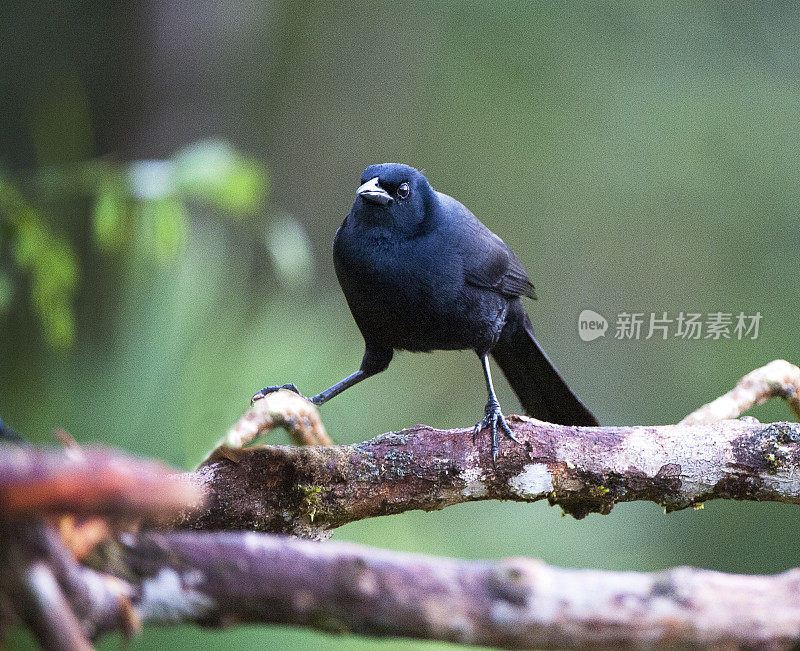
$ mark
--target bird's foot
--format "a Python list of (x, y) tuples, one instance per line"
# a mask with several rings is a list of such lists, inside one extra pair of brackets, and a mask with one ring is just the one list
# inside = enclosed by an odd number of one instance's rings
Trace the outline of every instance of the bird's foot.
[(277, 385), (265, 387), (259, 390), (251, 399), (251, 406), (258, 400), (262, 399), (267, 395), (282, 389), (291, 391), (305, 398), (305, 397), (294, 383), (289, 383), (282, 385)]
[(490, 428), (491, 434), (491, 444), (492, 462), (495, 464), (498, 449), (497, 438), (497, 431), (499, 427), (510, 439), (519, 444), (522, 444), (515, 436), (512, 431), (501, 411), (500, 406), (497, 402), (492, 400), (486, 405), (485, 416), (473, 429), (473, 444), (475, 441), (478, 433), (485, 428)]

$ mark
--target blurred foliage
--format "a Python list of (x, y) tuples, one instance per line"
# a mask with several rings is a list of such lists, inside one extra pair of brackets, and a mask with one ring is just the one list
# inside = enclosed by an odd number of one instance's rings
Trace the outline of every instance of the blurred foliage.
[(284, 215), (278, 219), (271, 225), (266, 234), (266, 243), (272, 263), (284, 285), (288, 289), (299, 290), (308, 287), (311, 280), (311, 273), (313, 266), (310, 241), (305, 231), (300, 224), (289, 215)]
[[(435, 187), (458, 198), (515, 248), (541, 298), (527, 305), (539, 339), (576, 390), (604, 423), (672, 423), (773, 358), (797, 360), (800, 141), (800, 6), (795, 3), (602, 2), (418, 1), (406, 4), (234, 1), (202, 8), (168, 0), (110, 5), (99, 0), (10, 0), (0, 9), (6, 56), (0, 72), (0, 179), (18, 191), (0, 198), (0, 346), (0, 413), (10, 425), (41, 441), (53, 427), (65, 427), (81, 441), (100, 441), (188, 467), (201, 458), (263, 385), (291, 381), (313, 394), (356, 369), (364, 346), (338, 287), (329, 254), (335, 229), (349, 210), (361, 171), (371, 162), (398, 161), (424, 168)], [(769, 504), (711, 502), (702, 510), (665, 515), (653, 504), (629, 504), (576, 523), (545, 504), (481, 503), (354, 523), (334, 536), (400, 550), (476, 558), (527, 555), (564, 565), (644, 570), (689, 563), (728, 571), (775, 572), (797, 564), (800, 510)], [(479, 363), (470, 352), (438, 352), (431, 355), (397, 355), (386, 372), (342, 394), (322, 408), (326, 427), (338, 443), (356, 441), (421, 422), (444, 427), (472, 425), (481, 415), (485, 398)], [(57, 354), (47, 345), (25, 283), (35, 272), (18, 268), (7, 204), (19, 193), (39, 217), (41, 243), (70, 242), (81, 278), (67, 304), (74, 319), (74, 344)], [(761, 333), (756, 341), (579, 340), (576, 319), (584, 308), (612, 318), (617, 312), (762, 312)], [(423, 643), (375, 641), (264, 627), (223, 632), (151, 630), (132, 647), (206, 648), (431, 648)], [(762, 421), (790, 417), (778, 402), (753, 410)], [(511, 390), (498, 378), (499, 397), (506, 413), (519, 410)], [(269, 181), (247, 171), (252, 160), (269, 161)], [(268, 207), (247, 200), (268, 191)]]
[(239, 154), (225, 141), (206, 141), (184, 149), (177, 154), (174, 161), (174, 183), (188, 196), (204, 200), (217, 205), (221, 210), (234, 214), (252, 214), (258, 209), (267, 188), (267, 177), (262, 167), (253, 161), (245, 158)]
[[(185, 244), (187, 221), (186, 202), (203, 201), (230, 216), (254, 215), (262, 205), (268, 189), (268, 175), (263, 165), (241, 154), (225, 141), (208, 139), (186, 147), (169, 160), (151, 160), (115, 165), (101, 160), (43, 170), (33, 184), (34, 191), (44, 188), (47, 193), (57, 196), (85, 195), (93, 202), (92, 221), (94, 242), (103, 253), (118, 252), (133, 245), (142, 253), (150, 252), (159, 262), (174, 258)], [(16, 268), (30, 275), (31, 302), (41, 321), (46, 340), (56, 349), (73, 344), (75, 329), (71, 301), (77, 285), (79, 273), (76, 252), (69, 241), (55, 233), (11, 181), (5, 177), (0, 179), (0, 217), (7, 221)], [(291, 234), (300, 269), (309, 267), (308, 253), (302, 247), (307, 243), (294, 232), (300, 227), (290, 220), (295, 227)], [(12, 293), (10, 277), (4, 273), (0, 278), (0, 315), (9, 306)]]
[[(3, 177), (0, 181), (0, 213), (8, 220), (10, 235), (9, 239), (14, 261), (19, 269), (30, 274), (31, 302), (40, 319), (47, 340), (54, 348), (70, 345), (74, 336), (74, 322), (70, 302), (78, 280), (78, 265), (75, 253), (68, 242), (55, 234), (25, 200), (20, 191)], [(6, 288), (5, 293), (7, 297), (11, 295), (9, 276), (4, 275)], [(2, 302), (8, 306), (8, 299)]]

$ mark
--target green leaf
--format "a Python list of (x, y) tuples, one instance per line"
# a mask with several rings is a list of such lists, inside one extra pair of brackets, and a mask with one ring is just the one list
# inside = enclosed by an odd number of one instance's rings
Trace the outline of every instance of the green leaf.
[(174, 158), (176, 178), (180, 188), (187, 196), (209, 202), (217, 206), (223, 211), (234, 214), (252, 214), (258, 210), (267, 193), (268, 177), (265, 167), (259, 163), (240, 154), (228, 142), (217, 140), (208, 140), (196, 143), (178, 152)]
[(39, 214), (13, 185), (4, 179), (0, 179), (0, 209), (11, 226), (12, 255), (18, 268), (29, 273), (31, 277), (31, 303), (41, 322), (46, 340), (53, 347), (66, 347), (72, 344), (75, 331), (71, 303), (78, 279), (78, 267), (76, 255), (68, 241), (54, 233), (41, 218)]
[(149, 246), (158, 259), (165, 260), (173, 258), (182, 248), (185, 242), (186, 230), (186, 219), (184, 209), (181, 203), (178, 199), (172, 197), (141, 202), (139, 213), (143, 223), (143, 232)]
[(126, 234), (127, 202), (123, 187), (118, 183), (113, 181), (104, 183), (100, 188), (93, 207), (92, 222), (94, 239), (99, 248), (107, 253), (120, 250), (125, 242)]
[(39, 311), (39, 315), (42, 322), (45, 338), (49, 345), (55, 348), (67, 348), (73, 343), (75, 335), (75, 325), (73, 313), (70, 303), (62, 297), (54, 296), (47, 304), (47, 308)]

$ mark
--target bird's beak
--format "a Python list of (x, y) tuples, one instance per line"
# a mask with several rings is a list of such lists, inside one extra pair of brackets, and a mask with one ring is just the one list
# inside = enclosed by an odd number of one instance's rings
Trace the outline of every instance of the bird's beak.
[(365, 200), (379, 205), (386, 206), (392, 203), (393, 199), (391, 195), (379, 185), (379, 177), (375, 177), (360, 186), (357, 190), (357, 195), (361, 197)]

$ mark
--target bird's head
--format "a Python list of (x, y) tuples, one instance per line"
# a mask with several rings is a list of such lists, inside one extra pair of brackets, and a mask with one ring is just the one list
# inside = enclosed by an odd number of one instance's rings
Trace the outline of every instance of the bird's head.
[(388, 163), (368, 166), (361, 176), (361, 183), (356, 192), (356, 197), (352, 212), (360, 219), (370, 223), (383, 225), (410, 234), (417, 232), (430, 217), (430, 206), (436, 198), (436, 194), (423, 173), (412, 167), (402, 164)]

